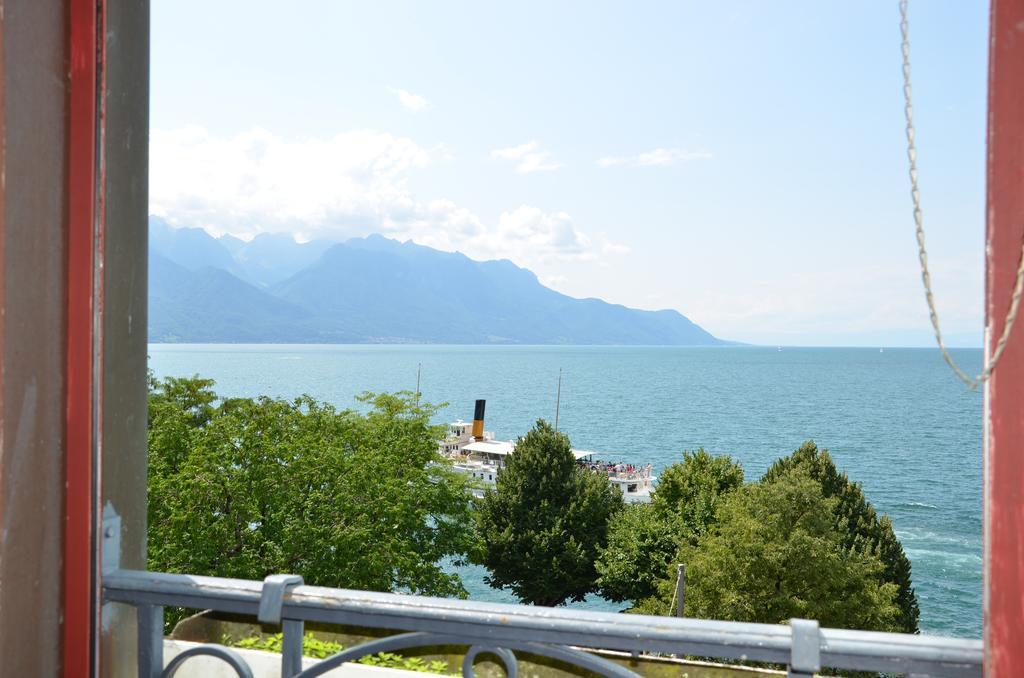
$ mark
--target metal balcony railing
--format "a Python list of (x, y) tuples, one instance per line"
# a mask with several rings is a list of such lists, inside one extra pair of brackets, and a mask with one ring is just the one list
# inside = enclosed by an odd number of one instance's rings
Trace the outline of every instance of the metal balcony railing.
[[(229, 648), (213, 645), (198, 647), (176, 656), (166, 669), (163, 665), (163, 610), (165, 606), (205, 609), (256, 616), (261, 622), (283, 625), (282, 676), (317, 676), (348, 661), (380, 652), (439, 645), (469, 646), (462, 672), (468, 678), (473, 675), (473, 658), (484, 651), (499, 657), (510, 678), (517, 676), (515, 652), (551, 657), (606, 676), (636, 676), (626, 668), (579, 648), (700, 656), (788, 665), (790, 676), (811, 676), (823, 667), (931, 676), (981, 676), (982, 644), (979, 640), (821, 628), (814, 621), (792, 620), (789, 626), (622, 614), (445, 599), (306, 586), (294, 575), (272, 575), (265, 582), (115, 569), (104, 572), (103, 601), (131, 604), (137, 608), (139, 624), (139, 677), (171, 676), (191, 655), (206, 654), (224, 659), (243, 677), (252, 675), (244, 660)], [(405, 632), (349, 648), (302, 672), (301, 661), (303, 630), (306, 621), (396, 630)]]

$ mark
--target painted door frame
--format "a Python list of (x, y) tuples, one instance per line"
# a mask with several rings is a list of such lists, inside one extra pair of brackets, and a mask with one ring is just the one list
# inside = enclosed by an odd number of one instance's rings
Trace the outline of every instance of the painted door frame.
[[(63, 666), (65, 676), (85, 676), (97, 672), (99, 599), (98, 536), (102, 415), (104, 261), (105, 131), (104, 93), (106, 80), (105, 31), (107, 0), (68, 0), (69, 50), (67, 172), (68, 209), (66, 395), (64, 587)], [(1024, 644), (1017, 641), (1024, 624), (1024, 511), (1024, 323), (1014, 333), (999, 366), (986, 386), (985, 413), (984, 562), (984, 628), (987, 676), (1011, 676), (1024, 662)], [(986, 328), (986, 355), (1002, 329), (1024, 236), (1024, 0), (992, 0), (987, 175)]]
[(103, 26), (106, 0), (68, 0), (68, 95), (67, 178), (66, 355), (65, 462), (63, 614), (63, 672), (65, 676), (94, 676), (98, 667), (97, 639), (100, 583), (98, 561), (98, 472), (100, 453), (101, 390), (98, 377), (102, 374), (102, 307), (103, 223), (102, 145), (104, 62)]
[[(985, 674), (1001, 678), (1019, 675), (1024, 662), (1024, 514), (1024, 319), (1018, 319), (1003, 355), (986, 386), (985, 403), (984, 544), (984, 610)], [(986, 285), (986, 357), (1002, 332), (1024, 243), (1024, 0), (993, 0), (991, 6), (987, 154)]]

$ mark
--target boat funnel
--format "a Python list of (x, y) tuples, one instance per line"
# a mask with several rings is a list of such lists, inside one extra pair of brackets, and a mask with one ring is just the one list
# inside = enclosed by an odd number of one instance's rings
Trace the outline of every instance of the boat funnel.
[(482, 441), (484, 438), (484, 425), (485, 403), (486, 401), (482, 399), (475, 400), (475, 408), (472, 429), (473, 438), (477, 441)]

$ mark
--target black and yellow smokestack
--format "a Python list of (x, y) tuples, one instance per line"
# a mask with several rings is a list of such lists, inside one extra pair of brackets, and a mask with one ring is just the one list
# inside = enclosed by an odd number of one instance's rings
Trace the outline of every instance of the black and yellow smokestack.
[(486, 401), (482, 399), (475, 400), (475, 408), (472, 429), (472, 435), (476, 441), (482, 441), (484, 438), (484, 426), (485, 404)]

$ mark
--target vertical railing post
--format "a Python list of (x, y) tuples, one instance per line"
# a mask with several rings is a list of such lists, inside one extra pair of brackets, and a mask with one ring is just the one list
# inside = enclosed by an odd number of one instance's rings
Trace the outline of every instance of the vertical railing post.
[(158, 678), (163, 670), (163, 642), (164, 608), (158, 605), (137, 605), (138, 619), (138, 674), (140, 678)]
[(788, 678), (811, 678), (821, 670), (820, 661), (820, 631), (818, 622), (813, 620), (797, 619), (790, 619), (790, 626), (792, 635), (791, 646), (791, 656), (787, 674)]
[(282, 645), (282, 668), (281, 672), (282, 678), (289, 678), (300, 673), (302, 669), (304, 622), (300, 620), (284, 619), (282, 623), (283, 638)]
[(683, 617), (685, 608), (685, 564), (677, 564), (677, 571), (676, 594), (677, 606), (675, 612), (675, 617)]
[(304, 624), (301, 620), (283, 619), (282, 614), (285, 594), (292, 588), (303, 584), (302, 576), (285, 574), (275, 574), (265, 578), (257, 616), (260, 624), (282, 624), (282, 676), (286, 678), (301, 672), (302, 652)]

